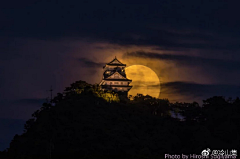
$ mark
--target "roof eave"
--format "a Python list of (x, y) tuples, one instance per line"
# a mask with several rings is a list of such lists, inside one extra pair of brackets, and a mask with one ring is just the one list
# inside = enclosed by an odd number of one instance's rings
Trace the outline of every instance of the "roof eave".
[(110, 66), (126, 66), (126, 64), (107, 64), (104, 66), (102, 67), (106, 67), (107, 65)]
[(109, 80), (112, 81), (110, 80), (115, 81), (119, 81), (117, 80), (122, 81), (133, 81), (129, 79), (111, 79), (107, 78), (102, 80), (107, 80), (107, 81)]

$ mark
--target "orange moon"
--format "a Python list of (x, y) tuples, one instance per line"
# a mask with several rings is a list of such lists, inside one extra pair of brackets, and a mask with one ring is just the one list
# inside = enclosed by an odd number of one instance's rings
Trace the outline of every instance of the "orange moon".
[(159, 98), (160, 90), (160, 82), (158, 77), (156, 73), (151, 69), (150, 68), (143, 65), (131, 65), (133, 66), (126, 67), (125, 70), (127, 77), (127, 78), (132, 80), (131, 85), (133, 86), (128, 93), (128, 95), (136, 96), (138, 94), (149, 95), (156, 98)]

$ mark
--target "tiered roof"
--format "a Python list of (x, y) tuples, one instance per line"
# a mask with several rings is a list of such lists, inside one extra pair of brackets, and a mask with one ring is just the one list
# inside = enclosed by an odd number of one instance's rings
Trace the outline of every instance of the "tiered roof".
[[(106, 78), (104, 78), (104, 80), (108, 80), (119, 81), (133, 81), (128, 79), (118, 72), (115, 72)], [(116, 79), (117, 78), (111, 78), (116, 74), (118, 74), (120, 78)]]
[(122, 71), (122, 69), (114, 68), (116, 69), (109, 71), (111, 70), (106, 70), (103, 74), (104, 79), (105, 79), (111, 76), (117, 72), (122, 76), (125, 78), (126, 78), (126, 76), (125, 72)]
[(115, 55), (115, 57), (112, 61), (108, 63), (104, 66), (103, 67), (104, 69), (107, 65), (112, 66), (126, 66), (126, 64), (121, 63), (116, 57)]

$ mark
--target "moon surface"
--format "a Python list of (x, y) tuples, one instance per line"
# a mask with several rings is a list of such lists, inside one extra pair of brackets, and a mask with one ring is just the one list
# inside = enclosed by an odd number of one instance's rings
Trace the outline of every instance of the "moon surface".
[(143, 65), (131, 65), (133, 66), (126, 67), (125, 70), (127, 78), (132, 80), (133, 81), (129, 84), (133, 86), (128, 93), (128, 95), (136, 96), (137, 94), (150, 95), (150, 96), (158, 98), (160, 93), (160, 82), (158, 77), (156, 73), (151, 69), (150, 68)]

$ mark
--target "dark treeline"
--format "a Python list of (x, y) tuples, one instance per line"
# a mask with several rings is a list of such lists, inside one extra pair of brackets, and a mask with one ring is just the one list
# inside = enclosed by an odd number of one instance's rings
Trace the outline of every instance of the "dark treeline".
[[(20, 135), (15, 135), (8, 149), (0, 153), (0, 159), (81, 159), (148, 159), (159, 159), (164, 158), (164, 154), (195, 154), (200, 155), (202, 150), (209, 148), (212, 150), (227, 150), (240, 148), (240, 134), (238, 129), (240, 126), (240, 99), (226, 99), (220, 96), (217, 96), (204, 100), (202, 106), (195, 102), (191, 103), (171, 103), (166, 99), (158, 99), (139, 94), (130, 100), (118, 95), (113, 92), (102, 92), (97, 85), (91, 85), (79, 80), (66, 88), (62, 94), (59, 92), (53, 101), (44, 103), (40, 110), (33, 113), (32, 118), (28, 120), (24, 126), (24, 133)], [(183, 118), (173, 118), (171, 114), (178, 114)]]

